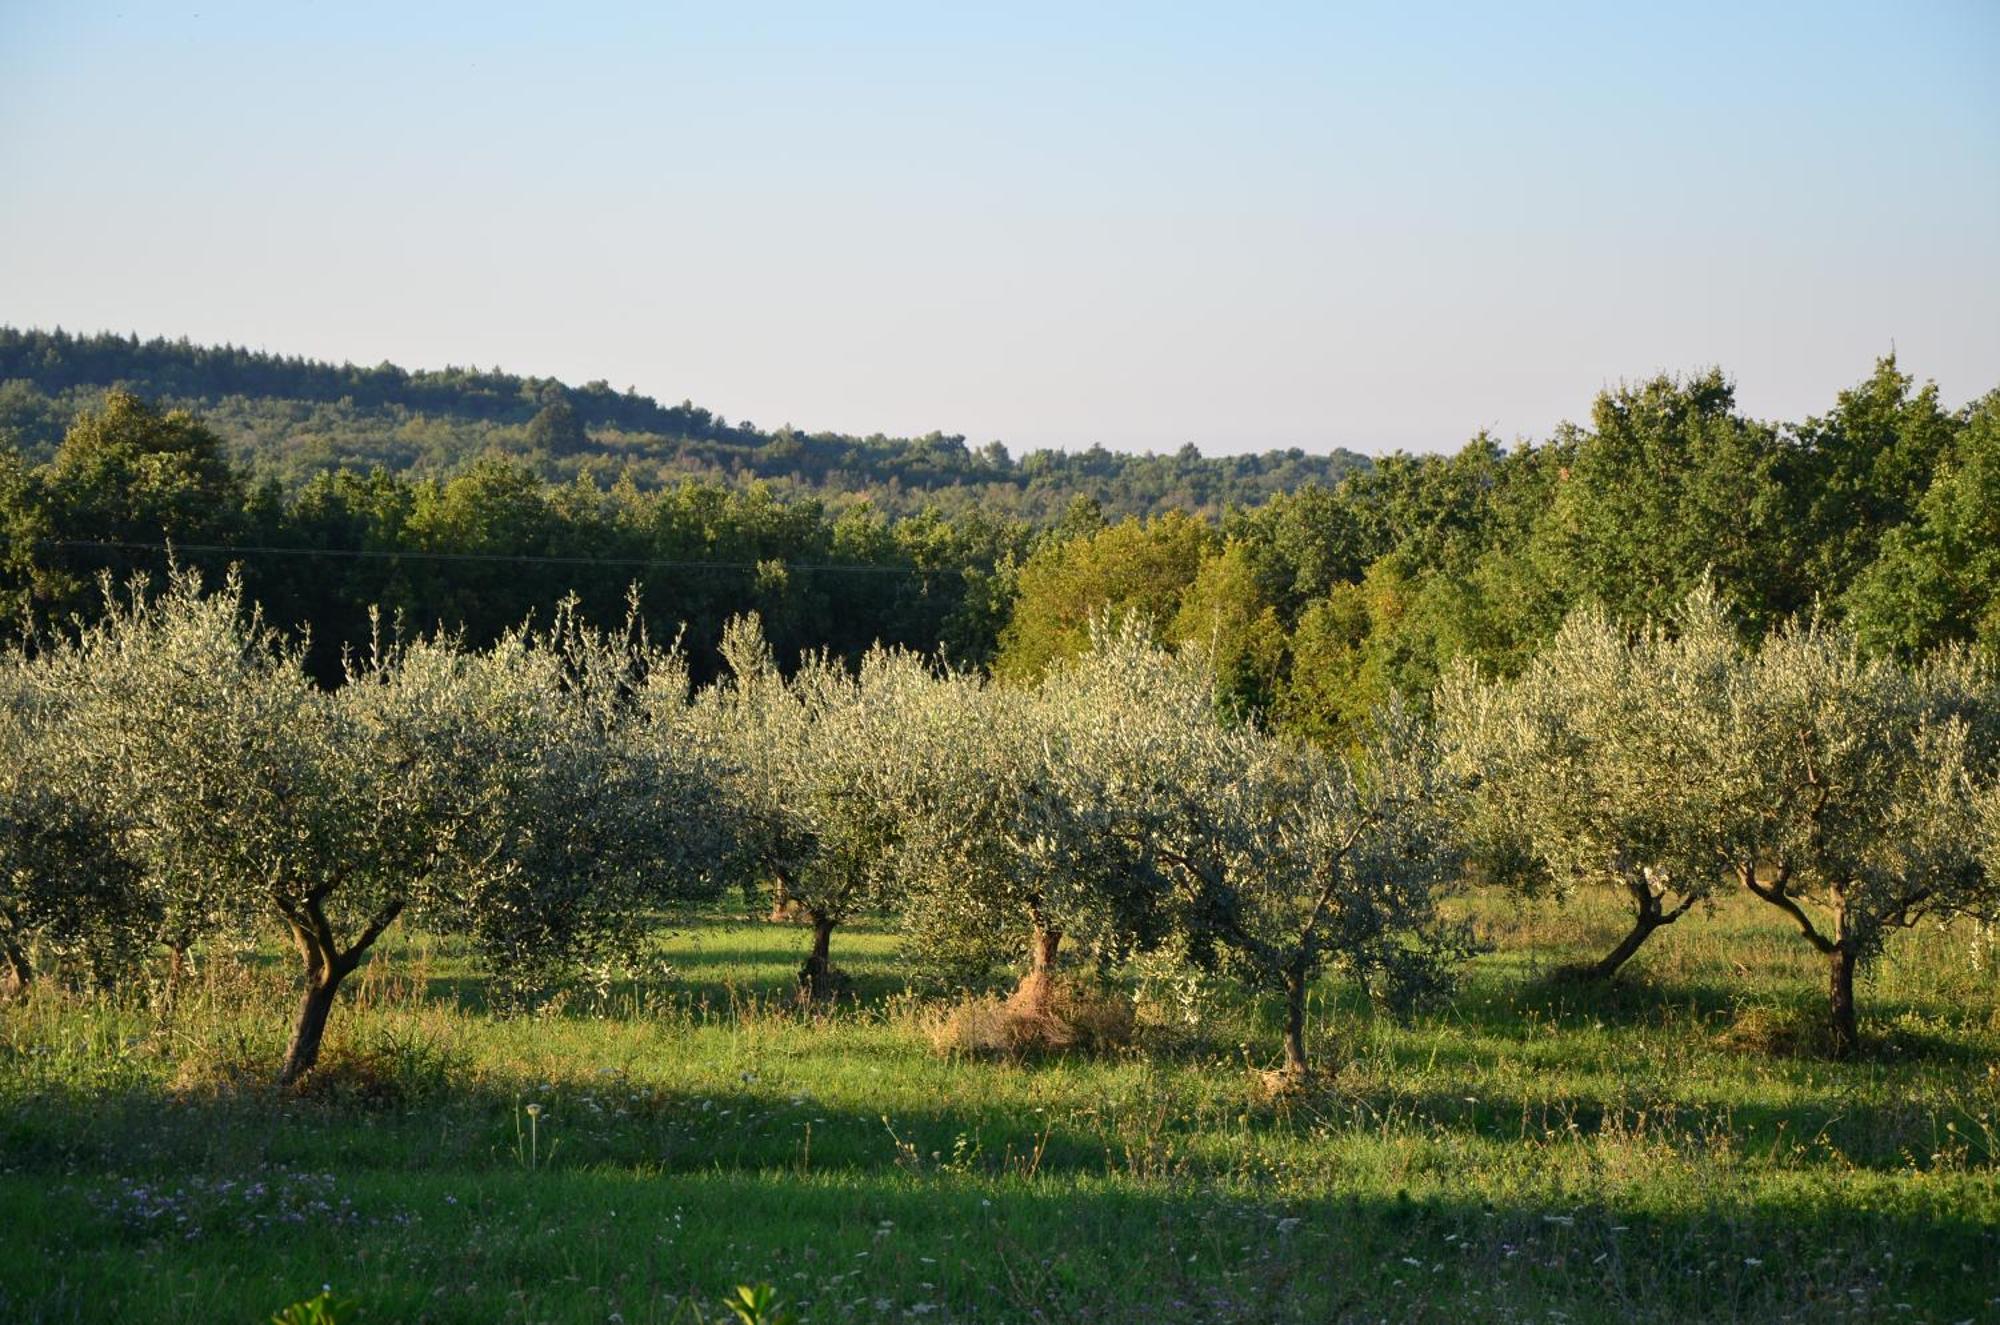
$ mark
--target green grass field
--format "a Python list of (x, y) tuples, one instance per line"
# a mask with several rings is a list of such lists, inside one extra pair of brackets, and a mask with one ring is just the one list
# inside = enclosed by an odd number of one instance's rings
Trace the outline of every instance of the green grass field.
[(786, 1002), (804, 932), (715, 916), (666, 938), (657, 981), (574, 991), (539, 1015), (501, 1020), (482, 1011), (480, 982), (447, 945), (393, 945), (342, 995), (322, 1072), (302, 1098), (278, 1099), (265, 1084), (288, 1028), (291, 971), (276, 952), (208, 963), (173, 1017), (41, 991), (0, 1011), (0, 1321), (259, 1321), (330, 1284), (358, 1321), (640, 1322), (721, 1318), (720, 1296), (739, 1283), (770, 1283), (800, 1321), (1996, 1320), (2000, 1307), (2000, 980), (1977, 965), (1971, 932), (1913, 934), (1862, 989), (1868, 1056), (1836, 1066), (1802, 1052), (1819, 1005), (1820, 968), (1797, 939), (1745, 904), (1665, 930), (1610, 991), (1549, 984), (1547, 971), (1615, 938), (1615, 913), (1473, 902), (1495, 949), (1474, 963), (1456, 1000), (1404, 1024), (1370, 1014), (1354, 993), (1329, 985), (1312, 1017), (1326, 1088), (1301, 1098), (1264, 1099), (1255, 1073), (1277, 1057), (1275, 1018), (1221, 996), (1194, 1025), (1163, 1011), (1115, 1058), (996, 1062), (936, 1050), (937, 1007), (907, 994), (894, 934), (878, 927), (836, 936), (855, 997), (830, 1015), (801, 1017)]

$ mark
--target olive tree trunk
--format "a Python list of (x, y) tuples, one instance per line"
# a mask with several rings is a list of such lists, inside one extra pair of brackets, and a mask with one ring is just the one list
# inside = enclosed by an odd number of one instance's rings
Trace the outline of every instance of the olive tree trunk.
[(1857, 953), (1852, 942), (1840, 942), (1826, 955), (1829, 969), (1829, 1010), (1830, 1054), (1837, 1059), (1851, 1059), (1859, 1049), (1858, 1021), (1854, 991), (1854, 979), (1857, 962)]
[(1789, 867), (1780, 867), (1769, 882), (1760, 882), (1752, 865), (1742, 865), (1737, 872), (1748, 890), (1791, 916), (1808, 942), (1827, 960), (1829, 980), (1829, 1055), (1837, 1059), (1851, 1059), (1861, 1047), (1853, 982), (1863, 947), (1845, 886), (1830, 888), (1831, 922), (1824, 932), (1788, 892)]
[(835, 992), (834, 973), (830, 958), (830, 939), (837, 922), (823, 911), (814, 910), (806, 912), (813, 929), (812, 948), (799, 973), (800, 995), (803, 1000), (816, 1003), (830, 999)]
[(341, 949), (318, 900), (312, 900), (297, 909), (281, 911), (293, 931), (294, 941), (304, 961), (305, 987), (278, 1079), (281, 1087), (291, 1087), (305, 1077), (317, 1064), (328, 1018), (341, 982), (360, 966), (371, 946), (402, 912), (404, 903), (393, 901), (371, 920), (351, 947)]
[(1037, 924), (1032, 930), (1029, 948), (1029, 970), (1020, 982), (1010, 1000), (1016, 1010), (1025, 1015), (1042, 1019), (1052, 1016), (1056, 978), (1056, 965), (1064, 932), (1060, 929)]
[(1286, 1015), (1283, 1044), (1284, 1056), (1280, 1074), (1283, 1080), (1292, 1083), (1304, 1083), (1309, 1071), (1305, 1040), (1308, 983), (1301, 972), (1293, 971), (1285, 976)]
[(1610, 952), (1595, 962), (1569, 972), (1573, 978), (1584, 983), (1600, 983), (1610, 980), (1656, 931), (1674, 922), (1689, 909), (1692, 899), (1685, 900), (1670, 911), (1664, 905), (1665, 892), (1654, 889), (1644, 876), (1634, 875), (1625, 884), (1635, 903), (1635, 926)]
[(280, 1086), (293, 1086), (316, 1066), (327, 1022), (339, 985), (347, 972), (328, 967), (318, 978), (311, 978), (301, 998), (292, 1035), (286, 1051), (279, 1078)]
[(0, 993), (11, 997), (24, 993), (32, 983), (34, 973), (25, 949), (13, 934), (0, 934), (0, 957), (4, 958), (5, 968), (4, 975), (0, 975)]

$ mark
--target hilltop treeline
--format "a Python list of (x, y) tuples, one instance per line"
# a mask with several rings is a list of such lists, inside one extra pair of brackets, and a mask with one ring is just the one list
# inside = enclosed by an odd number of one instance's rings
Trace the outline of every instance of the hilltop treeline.
[(451, 475), (326, 469), (295, 485), (237, 460), (210, 421), (119, 392), (92, 399), (49, 454), (0, 447), (0, 615), (9, 629), (96, 610), (96, 576), (165, 571), (167, 542), (192, 566), (243, 565), (247, 588), (279, 625), (310, 633), (314, 671), (335, 679), (341, 646), (366, 638), (371, 606), (416, 628), (459, 627), (479, 646), (574, 591), (592, 616), (610, 620), (637, 582), (642, 620), (661, 639), (683, 631), (696, 674), (710, 675), (726, 618), (756, 610), (785, 665), (810, 648), (853, 659), (874, 642), (947, 652), (955, 661), (1027, 680), (1080, 649), (1091, 615), (1106, 607), (1144, 617), (1162, 639), (1210, 645), (1231, 703), (1280, 727), (1335, 744), (1352, 738), (1390, 693), (1424, 697), (1455, 658), (1500, 676), (1519, 673), (1572, 611), (1593, 603), (1626, 625), (1659, 619), (1706, 581), (1746, 638), (1811, 615), (1845, 624), (1867, 652), (1910, 660), (1957, 641), (2000, 653), (2000, 395), (1954, 409), (1887, 359), (1820, 416), (1785, 424), (1745, 418), (1720, 372), (1652, 380), (1601, 393), (1587, 418), (1540, 443), (1505, 447), (1482, 435), (1451, 456), (1390, 456), (1332, 486), (1315, 484), (1205, 520), (1181, 511), (1121, 519), (1084, 493), (1048, 522), (933, 505), (911, 514), (705, 479), (652, 488), (593, 469), (553, 483), (532, 462), (490, 451)]
[(0, 329), (0, 431), (37, 458), (51, 453), (73, 417), (111, 387), (200, 413), (224, 440), (229, 456), (293, 487), (326, 468), (455, 473), (486, 453), (507, 454), (553, 482), (588, 472), (647, 490), (694, 478), (738, 487), (758, 480), (795, 495), (813, 494), (842, 504), (863, 498), (887, 513), (910, 513), (929, 505), (1004, 513), (1035, 521), (1054, 519), (1077, 493), (1089, 496), (1114, 516), (1187, 508), (1211, 515), (1311, 483), (1331, 484), (1368, 463), (1346, 450), (1318, 456), (1294, 449), (1231, 457), (1203, 457), (1190, 444), (1169, 455), (1129, 455), (1093, 447), (1075, 454), (1041, 449), (1016, 458), (998, 441), (974, 448), (964, 436), (935, 432), (916, 438), (862, 437), (734, 422), (690, 402), (672, 405), (598, 381), (572, 387), (556, 380), (475, 368), (411, 371), (387, 363), (367, 368), (177, 340)]

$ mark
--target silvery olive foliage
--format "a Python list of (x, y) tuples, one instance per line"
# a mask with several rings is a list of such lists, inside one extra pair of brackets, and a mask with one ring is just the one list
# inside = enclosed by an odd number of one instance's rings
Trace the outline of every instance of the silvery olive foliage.
[(355, 761), (347, 779), (363, 802), (348, 859), (370, 865), (350, 880), (347, 904), (371, 928), (412, 907), (425, 923), (466, 935), (493, 972), (503, 1002), (526, 998), (577, 963), (631, 962), (647, 934), (642, 918), (649, 910), (716, 895), (735, 839), (718, 763), (692, 728), (686, 662), (676, 651), (654, 648), (632, 629), (619, 636), (591, 628), (565, 603), (546, 630), (515, 629), (476, 653), (447, 636), (377, 646), (333, 697)]
[[(1980, 797), (1977, 847), (1989, 887), (1995, 887), (1994, 881), (2000, 880), (2000, 776), (1990, 777), (1984, 792)], [(1982, 931), (1990, 938), (2000, 933), (2000, 916), (1990, 916), (1993, 906), (1985, 908), (1990, 914), (1982, 920)]]
[(1439, 910), (1467, 859), (1525, 888), (1615, 887), (1632, 900), (1636, 927), (1599, 973), (1730, 880), (1779, 909), (1828, 961), (1834, 1049), (1856, 1047), (1853, 978), (1900, 927), (1960, 916), (2000, 925), (2000, 688), (1977, 656), (1949, 652), (1915, 668), (1863, 657), (1842, 629), (1804, 622), (1744, 648), (1714, 594), (1698, 590), (1662, 628), (1634, 632), (1582, 611), (1515, 680), (1452, 673), (1436, 694), (1437, 728), (1396, 702), (1379, 713), (1370, 742), (1342, 755), (1272, 736), (1217, 709), (1215, 672), (1199, 648), (1161, 649), (1139, 619), (1094, 622), (1089, 651), (1016, 688), (877, 648), (854, 671), (823, 655), (782, 673), (753, 616), (729, 625), (723, 679), (696, 694), (679, 650), (584, 623), (572, 602), (476, 651), (448, 632), (407, 638), (379, 627), (331, 691), (312, 682), (301, 647), (266, 625), (233, 575), (212, 591), (179, 568), (162, 589), (109, 587), (100, 617), (0, 657), (0, 955), (16, 983), (29, 977), (31, 952), (111, 981), (156, 945), (180, 959), (214, 934), (276, 922), (299, 955), (304, 988), (281, 1080), (312, 1070), (340, 984), (397, 922), (460, 935), (491, 969), (502, 1001), (524, 1000), (574, 964), (630, 960), (659, 913), (749, 879), (769, 883), (814, 926), (801, 992), (817, 1000), (835, 992), (831, 934), (858, 913), (897, 907), (919, 952), (1027, 956), (1021, 999), (1047, 1004), (1062, 945), (1105, 962), (1160, 953), (1285, 1000), (1284, 1076), (1305, 1077), (1307, 991), (1332, 969), (1397, 1002), (1443, 986), (1472, 944)]
[(184, 953), (220, 929), (243, 926), (266, 910), (268, 898), (300, 885), (292, 877), (331, 857), (339, 835), (336, 815), (323, 810), (337, 795), (327, 700), (308, 682), (297, 650), (286, 646), (245, 600), (235, 576), (207, 595), (197, 573), (177, 568), (160, 594), (138, 580), (120, 591), (106, 583), (104, 609), (97, 623), (51, 642), (39, 661), (69, 706), (64, 727), (80, 766), (108, 792), (127, 849), (140, 866), (144, 909), (158, 920), (156, 937), (173, 955), (176, 974)]
[(130, 856), (112, 798), (93, 770), (69, 726), (69, 702), (42, 665), (16, 647), (0, 655), (0, 960), (0, 982), (20, 989), (32, 981), (35, 950), (109, 983), (135, 967), (156, 930), (135, 860)]
[(110, 605), (99, 624), (48, 651), (46, 666), (74, 704), (70, 728), (114, 799), (163, 938), (178, 951), (221, 926), (276, 918), (300, 955), (305, 989), (280, 1079), (292, 1082), (313, 1066), (337, 988), (399, 918), (465, 935), (494, 971), (503, 997), (535, 988), (567, 964), (626, 951), (639, 940), (646, 911), (715, 890), (730, 828), (717, 768), (690, 730), (685, 664), (673, 653), (588, 629), (567, 604), (547, 630), (518, 629), (477, 653), (447, 634), (406, 641), (379, 639), (332, 694), (310, 684), (296, 649), (283, 645), (244, 602), (236, 579), (209, 595), (193, 573), (179, 570), (157, 598), (137, 587)]
[(860, 912), (889, 905), (897, 893), (904, 833), (946, 740), (940, 728), (965, 719), (940, 701), (949, 686), (924, 660), (904, 650), (872, 649), (853, 673), (827, 655), (809, 655), (788, 678), (776, 666), (756, 616), (732, 620), (722, 641), (727, 674), (697, 700), (702, 725), (725, 764), (741, 811), (746, 859), (814, 928), (813, 948), (801, 972), (802, 992), (814, 1000), (829, 997), (836, 987), (829, 946), (833, 930)]
[(1713, 764), (1726, 715), (1718, 706), (1744, 654), (1719, 596), (1705, 585), (1689, 597), (1671, 621), (1633, 631), (1595, 607), (1577, 611), (1516, 678), (1488, 681), (1467, 665), (1447, 673), (1435, 697), (1448, 766), (1471, 790), (1464, 827), (1478, 869), (1490, 878), (1565, 897), (1584, 887), (1608, 888), (1626, 897), (1632, 909), (1633, 929), (1610, 953), (1577, 974), (1600, 979), (1612, 976), (1652, 933), (1712, 898), (1725, 880), (1714, 842)]
[(1034, 689), (990, 688), (968, 697), (983, 706), (940, 771), (935, 810), (909, 838), (914, 870), (905, 917), (922, 944), (962, 941), (967, 933), (1017, 951), (1026, 938), (1030, 972), (1017, 999), (1048, 997), (1047, 970), (1064, 936), (1106, 959), (1146, 950), (1174, 952), (1193, 969), (1210, 968), (1287, 999), (1286, 1071), (1305, 1076), (1304, 1014), (1307, 989), (1327, 968), (1340, 967), (1388, 998), (1406, 1000), (1447, 985), (1452, 966), (1471, 950), (1467, 934), (1439, 916), (1438, 901), (1460, 875), (1455, 833), (1456, 791), (1423, 724), (1400, 705), (1384, 711), (1375, 743), (1349, 760), (1269, 735), (1218, 714), (1214, 673), (1201, 651), (1160, 649), (1140, 622), (1096, 623), (1091, 650), (1050, 670)]
[(1297, 742), (1247, 733), (1219, 750), (1234, 767), (1204, 816), (1166, 849), (1195, 885), (1202, 937), (1214, 940), (1214, 962), (1253, 991), (1281, 995), (1286, 1003), (1283, 1076), (1298, 1081), (1308, 1074), (1305, 1023), (1307, 992), (1328, 968), (1338, 968), (1398, 1006), (1449, 987), (1455, 967), (1475, 949), (1468, 929), (1441, 916), (1438, 904), (1462, 876), (1457, 829), (1459, 791), (1445, 770), (1430, 729), (1403, 705), (1394, 702), (1376, 714), (1372, 739), (1345, 757)]
[(1158, 846), (1201, 816), (1208, 784), (1226, 767), (1212, 754), (1224, 731), (1215, 714), (1213, 673), (1194, 649), (1177, 654), (1155, 646), (1143, 621), (1095, 621), (1090, 651), (1054, 665), (1033, 687), (979, 686), (962, 679), (945, 700), (960, 716), (935, 727), (949, 737), (927, 770), (928, 792), (909, 833), (906, 922), (917, 950), (992, 957), (1022, 952), (1030, 968), (1021, 994), (1047, 1003), (1049, 971), (1065, 941), (1105, 961), (1158, 943), (1181, 928), (1175, 881)]
[(1980, 784), (1993, 776), (1977, 746), (1978, 688), (1955, 659), (1910, 668), (1860, 654), (1849, 632), (1813, 621), (1779, 628), (1739, 670), (1721, 704), (1725, 736), (1702, 766), (1714, 783), (1719, 850), (1741, 886), (1787, 915), (1829, 964), (1830, 1031), (1835, 1054), (1849, 1055), (1859, 1046), (1853, 982), (1855, 970), (1880, 956), (1893, 933), (1933, 919), (2000, 917), (2000, 878), (1979, 860)]

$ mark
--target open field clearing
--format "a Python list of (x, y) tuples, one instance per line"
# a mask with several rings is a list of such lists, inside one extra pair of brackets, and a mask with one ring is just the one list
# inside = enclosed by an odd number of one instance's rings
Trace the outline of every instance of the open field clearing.
[(943, 1005), (911, 995), (894, 933), (859, 926), (841, 936), (850, 994), (833, 1012), (804, 1016), (789, 1001), (806, 930), (715, 915), (673, 933), (656, 979), (569, 990), (540, 1014), (502, 1020), (483, 1011), (481, 982), (450, 948), (396, 942), (358, 975), (330, 1029), (325, 1063), (296, 1098), (271, 1092), (294, 975), (276, 951), (210, 961), (168, 1016), (41, 990), (0, 1012), (0, 1199), (8, 1213), (0, 1312), (9, 1321), (255, 1321), (330, 1284), (360, 1320), (631, 1322), (719, 1318), (721, 1296), (738, 1284), (770, 1283), (799, 1320), (1986, 1320), (2000, 1312), (2000, 987), (1968, 930), (1914, 935), (1861, 986), (1869, 1043), (1851, 1064), (1814, 1058), (1823, 965), (1758, 905), (1734, 899), (1665, 930), (1610, 990), (1549, 984), (1545, 973), (1617, 937), (1615, 909), (1537, 909), (1496, 895), (1471, 902), (1494, 949), (1474, 962), (1456, 999), (1399, 1025), (1333, 984), (1317, 993), (1309, 1024), (1327, 1080), (1306, 1095), (1266, 1098), (1255, 1073), (1276, 1059), (1277, 1015), (1218, 992), (1193, 1006), (1145, 1000), (1131, 1046), (1108, 1056), (1004, 1062), (938, 1050)]

